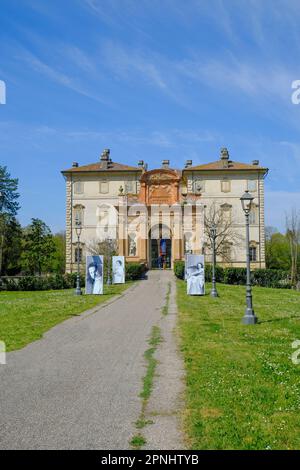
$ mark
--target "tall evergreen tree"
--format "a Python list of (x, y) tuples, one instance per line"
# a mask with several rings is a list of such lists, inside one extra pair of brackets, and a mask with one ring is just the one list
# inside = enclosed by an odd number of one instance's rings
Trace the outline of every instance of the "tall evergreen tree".
[(8, 171), (6, 166), (0, 166), (0, 274), (2, 273), (3, 253), (6, 232), (12, 219), (15, 217), (19, 208), (18, 197), (19, 199), (18, 186), (18, 179), (12, 178)]
[(42, 273), (50, 271), (55, 251), (55, 245), (50, 228), (41, 220), (33, 217), (31, 224), (26, 228), (23, 239), (22, 266), (23, 270), (28, 273), (41, 275)]
[(22, 229), (20, 224), (15, 217), (12, 217), (7, 224), (6, 227), (4, 238), (3, 252), (2, 259), (2, 274), (5, 275), (10, 275), (8, 276), (19, 274), (21, 270), (21, 262), (22, 240)]

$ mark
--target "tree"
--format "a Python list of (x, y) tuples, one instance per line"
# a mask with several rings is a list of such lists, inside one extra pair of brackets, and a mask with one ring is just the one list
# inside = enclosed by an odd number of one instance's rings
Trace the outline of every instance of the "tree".
[(18, 179), (11, 178), (6, 166), (0, 166), (0, 275), (2, 271), (3, 252), (5, 237), (6, 230), (12, 218), (15, 217), (19, 208), (18, 197), (19, 199), (18, 186)]
[(236, 230), (233, 226), (233, 221), (229, 211), (225, 211), (214, 202), (213, 202), (205, 213), (204, 220), (204, 231), (207, 241), (206, 245), (212, 250), (212, 241), (211, 230), (214, 225), (216, 228), (216, 241), (215, 246), (216, 252), (216, 256), (220, 256), (225, 262), (231, 262), (230, 249), (232, 245), (240, 243), (243, 238)]
[(272, 226), (266, 226), (265, 229), (265, 238), (266, 242), (270, 241), (273, 235), (281, 232), (278, 232), (277, 228), (276, 228)]
[(296, 287), (298, 275), (298, 266), (297, 268), (298, 260), (298, 251), (300, 240), (300, 217), (299, 213), (296, 209), (292, 209), (290, 213), (286, 215), (286, 236), (288, 240), (290, 248), (291, 266), (291, 280), (292, 286)]
[(58, 233), (53, 236), (53, 240), (55, 245), (55, 251), (53, 255), (53, 259), (51, 265), (51, 272), (60, 273), (64, 273), (65, 271), (66, 248), (66, 241), (65, 232), (63, 231)]
[(22, 242), (22, 229), (20, 224), (15, 217), (12, 217), (7, 223), (5, 228), (3, 249), (2, 256), (2, 275), (15, 275), (19, 273), (21, 269), (21, 265), (20, 258), (21, 260)]
[(23, 270), (31, 274), (37, 274), (41, 275), (42, 273), (50, 271), (55, 251), (55, 243), (50, 229), (41, 219), (32, 218), (32, 222), (24, 231), (22, 261)]
[(290, 270), (291, 264), (290, 253), (290, 249), (289, 242), (286, 236), (279, 232), (272, 232), (271, 236), (266, 237), (266, 267), (272, 269), (277, 269)]

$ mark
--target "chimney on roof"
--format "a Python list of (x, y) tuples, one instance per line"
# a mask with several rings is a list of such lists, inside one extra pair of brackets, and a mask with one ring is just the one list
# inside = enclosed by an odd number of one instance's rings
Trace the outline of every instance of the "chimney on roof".
[(78, 162), (73, 162), (72, 165), (73, 168), (78, 167), (78, 165), (79, 167)]
[(192, 165), (192, 160), (186, 160), (185, 167), (186, 168), (193, 166)]
[(110, 149), (104, 149), (101, 155), (100, 160), (103, 161), (108, 161), (110, 157)]
[(164, 160), (162, 160), (162, 168), (167, 169), (169, 168), (170, 161), (166, 159)]
[(229, 153), (226, 147), (221, 149), (220, 158), (223, 163), (223, 168), (228, 168), (229, 164)]
[(107, 169), (108, 167), (108, 163), (111, 161), (110, 156), (110, 149), (104, 149), (101, 155), (100, 159), (102, 168)]
[(259, 165), (259, 160), (253, 160), (252, 163), (252, 165), (257, 166)]

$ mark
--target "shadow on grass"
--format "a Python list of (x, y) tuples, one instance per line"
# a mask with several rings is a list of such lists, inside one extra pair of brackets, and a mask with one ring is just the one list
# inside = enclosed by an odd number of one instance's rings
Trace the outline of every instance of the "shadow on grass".
[(293, 316), (288, 316), (277, 318), (265, 320), (260, 320), (259, 319), (258, 324), (269, 323), (278, 322), (286, 320), (295, 319), (300, 319), (300, 315), (291, 315)]

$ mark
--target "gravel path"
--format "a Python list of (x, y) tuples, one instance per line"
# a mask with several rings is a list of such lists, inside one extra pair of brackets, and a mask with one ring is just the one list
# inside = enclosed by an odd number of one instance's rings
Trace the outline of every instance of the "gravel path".
[(149, 279), (140, 282), (127, 291), (124, 295), (105, 306), (66, 321), (50, 330), (43, 339), (33, 343), (21, 350), (7, 354), (7, 365), (0, 365), (0, 449), (129, 449), (129, 440), (136, 432), (134, 423), (138, 418), (141, 406), (139, 395), (141, 388), (141, 380), (145, 372), (143, 355), (148, 346), (147, 341), (153, 325), (159, 324), (169, 282), (173, 277), (172, 272), (157, 271), (149, 273)]
[(162, 316), (158, 324), (163, 339), (154, 355), (158, 362), (155, 377), (153, 389), (145, 410), (145, 420), (153, 423), (145, 428), (142, 432), (147, 444), (142, 449), (151, 450), (176, 450), (185, 448), (185, 437), (183, 432), (182, 411), (184, 401), (184, 364), (181, 356), (178, 351), (179, 347), (175, 333), (177, 316), (176, 293), (176, 286), (174, 276), (169, 280), (170, 286), (168, 313)]

